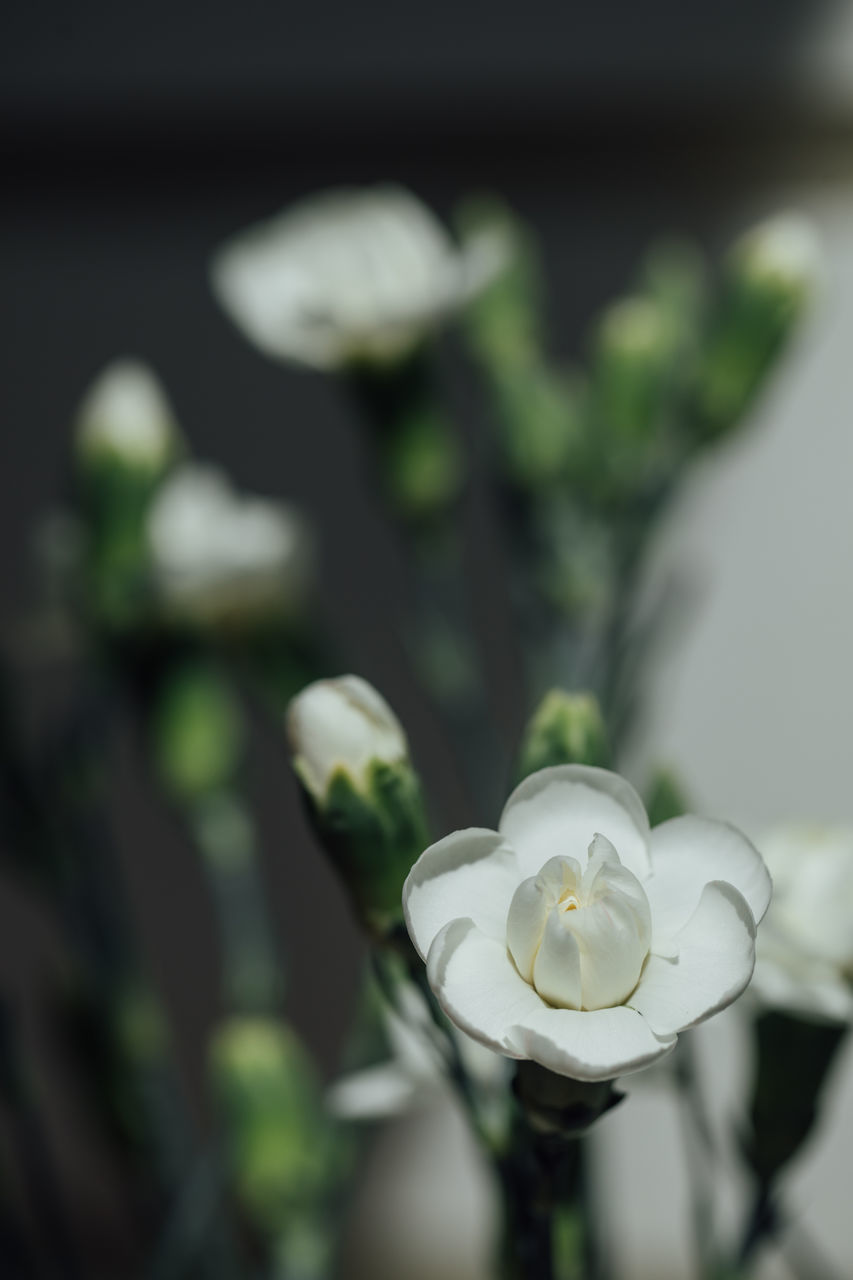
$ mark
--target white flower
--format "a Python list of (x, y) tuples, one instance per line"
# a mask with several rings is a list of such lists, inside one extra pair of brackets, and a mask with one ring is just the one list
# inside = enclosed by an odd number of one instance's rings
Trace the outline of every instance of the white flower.
[(745, 988), (753, 970), (756, 927), (770, 900), (770, 879), (761, 858), (746, 838), (726, 824), (685, 815), (651, 830), (641, 800), (626, 781), (602, 769), (571, 765), (541, 770), (524, 781), (509, 798), (497, 832), (477, 828), (454, 833), (428, 848), (415, 863), (403, 889), (404, 910), (411, 939), (426, 962), (429, 982), (448, 1017), (467, 1033), (508, 1057), (532, 1059), (556, 1073), (586, 1081), (607, 1080), (645, 1066), (673, 1048), (678, 1033), (731, 1003)]
[(497, 230), (482, 230), (458, 248), (428, 209), (410, 193), (392, 185), (372, 188), (335, 190), (307, 199), (274, 218), (234, 237), (214, 258), (211, 281), (219, 302), (234, 321), (265, 354), (322, 369), (333, 369), (356, 360), (386, 362), (408, 353), (431, 329), (485, 286), (504, 265), (509, 250)]
[(810, 292), (821, 275), (822, 259), (819, 242), (813, 223), (805, 216), (791, 210), (769, 218), (744, 233), (731, 249), (731, 260), (753, 284), (779, 287), (797, 294)]
[(125, 358), (111, 363), (90, 386), (78, 410), (76, 424), (79, 451), (84, 458), (112, 454), (130, 465), (141, 465), (156, 470), (163, 469), (174, 454), (180, 433), (170, 405), (159, 381), (151, 370), (141, 362)]
[(755, 975), (750, 990), (761, 1002), (807, 1018), (846, 1021), (853, 1017), (853, 828), (794, 825), (773, 830), (761, 842), (761, 850), (773, 877), (775, 894), (757, 946)]
[(301, 518), (284, 504), (236, 493), (221, 470), (209, 465), (186, 464), (171, 474), (160, 489), (149, 513), (147, 536), (152, 568), (159, 591), (169, 606), (201, 618), (278, 602), (288, 604), (301, 592), (309, 558), (307, 530)]
[(323, 801), (333, 774), (342, 769), (347, 773), (357, 789), (365, 790), (369, 766), (375, 759), (392, 765), (408, 757), (408, 745), (402, 726), (384, 698), (364, 679), (351, 674), (341, 677), (316, 681), (308, 686), (292, 700), (287, 713), (287, 730), (295, 767), (305, 786), (317, 801)]
[[(406, 986), (398, 990), (401, 1013), (386, 1007), (383, 1011), (387, 1040), (393, 1055), (391, 1060), (349, 1074), (334, 1083), (327, 1092), (326, 1099), (332, 1113), (343, 1119), (354, 1120), (378, 1119), (397, 1115), (452, 1091), (448, 1069), (448, 1054), (436, 1034), (436, 1028), (423, 998), (415, 988)], [(453, 1027), (455, 1048), (469, 1077), (483, 1096), (504, 1097), (507, 1084), (506, 1058), (493, 1052)]]

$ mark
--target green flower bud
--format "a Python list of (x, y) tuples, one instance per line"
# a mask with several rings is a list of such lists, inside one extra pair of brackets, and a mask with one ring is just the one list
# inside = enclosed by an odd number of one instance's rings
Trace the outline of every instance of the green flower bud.
[(219, 1027), (210, 1046), (210, 1069), (214, 1096), (224, 1122), (229, 1163), (238, 1198), (255, 1226), (274, 1237), (314, 1214), (334, 1184), (338, 1160), (333, 1131), (324, 1111), (318, 1079), (306, 1050), (293, 1030), (267, 1018), (231, 1018)]
[(680, 816), (690, 811), (691, 807), (678, 777), (669, 770), (660, 767), (655, 773), (649, 786), (646, 801), (646, 807), (650, 824), (653, 827), (672, 818)]
[(604, 767), (610, 766), (610, 750), (606, 726), (597, 699), (590, 693), (569, 693), (557, 688), (546, 694), (527, 726), (522, 741), (518, 773), (518, 781), (541, 769), (561, 764), (583, 764)]
[(704, 438), (713, 438), (732, 428), (748, 408), (779, 353), (801, 317), (814, 292), (819, 274), (819, 252), (814, 232), (806, 219), (792, 213), (768, 220), (744, 235), (733, 247), (727, 259), (721, 292), (712, 312), (692, 391), (699, 428)]
[(608, 307), (601, 318), (595, 340), (594, 363), (594, 392), (597, 417), (608, 437), (635, 444), (652, 443), (662, 423), (670, 381), (675, 347), (673, 325), (665, 309), (650, 297), (635, 296), (622, 299)]
[(166, 472), (182, 448), (181, 435), (171, 407), (156, 376), (142, 362), (123, 358), (108, 366), (89, 388), (78, 410), (75, 427), (75, 455), (78, 468), (84, 475), (105, 481), (110, 471), (121, 471), (147, 480), (158, 479)]
[(143, 364), (124, 359), (108, 367), (88, 391), (78, 411), (75, 426), (74, 455), (76, 474), (87, 534), (89, 586), (93, 610), (107, 626), (121, 628), (131, 625), (144, 607), (148, 588), (145, 519), (156, 489), (182, 450), (182, 440), (174, 416), (157, 379)]
[(157, 768), (168, 788), (185, 801), (194, 799), (225, 785), (231, 780), (242, 759), (245, 732), (242, 711), (234, 695), (215, 669), (203, 662), (186, 663), (173, 674), (161, 689), (151, 717), (151, 739)]
[(293, 757), (293, 767), (303, 786), (320, 840), (347, 886), (357, 913), (372, 933), (386, 937), (402, 921), (401, 888), (413, 862), (429, 841), (419, 780), (409, 760), (407, 741), (399, 721), (379, 693), (360, 677), (348, 676), (312, 683), (291, 702), (287, 715), (287, 731)]

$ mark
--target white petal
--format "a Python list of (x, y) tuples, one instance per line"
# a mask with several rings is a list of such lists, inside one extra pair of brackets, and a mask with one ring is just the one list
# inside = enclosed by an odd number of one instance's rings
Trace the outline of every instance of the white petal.
[(678, 949), (677, 959), (665, 959), (654, 954), (649, 956), (639, 983), (628, 1004), (642, 1015), (657, 1034), (666, 1034), (681, 1031), (712, 1015), (732, 1002), (747, 987), (753, 971), (756, 928), (750, 908), (740, 893), (727, 883), (718, 881), (707, 885), (691, 918), (675, 938)]
[(771, 895), (771, 879), (761, 856), (746, 837), (727, 823), (686, 815), (663, 823), (652, 831), (650, 848), (652, 873), (644, 885), (652, 911), (653, 934), (652, 951), (656, 951), (655, 938), (669, 938), (680, 930), (694, 912), (705, 885), (714, 880), (724, 881), (734, 886), (746, 901), (756, 922), (760, 921), (766, 911)]
[(533, 988), (520, 977), (508, 955), (505, 944), (487, 936), (469, 919), (456, 919), (446, 926), (435, 939), (429, 953), (427, 971), (430, 984), (442, 1007), (453, 1022), (472, 1037), (493, 1050), (515, 1057), (526, 1055), (514, 1051), (507, 1041), (507, 1030), (521, 1019), (525, 1020), (546, 1007)]
[(582, 1004), (581, 960), (578, 944), (571, 930), (565, 926), (563, 912), (553, 911), (548, 918), (533, 970), (533, 982), (538, 994), (551, 1004), (561, 1008), (580, 1009)]
[[(376, 1119), (398, 1115), (409, 1109), (420, 1095), (424, 1097), (429, 1087), (426, 1082), (409, 1075), (396, 1063), (384, 1063), (346, 1076), (331, 1085), (325, 1095), (327, 1106), (334, 1116), (345, 1120)], [(439, 1077), (435, 1076), (432, 1087), (438, 1089)]]
[(506, 942), (513, 960), (521, 976), (528, 982), (533, 981), (533, 968), (541, 943), (549, 911), (555, 900), (555, 896), (542, 875), (525, 879), (517, 888), (511, 901), (506, 924)]
[(502, 948), (506, 946), (506, 926), (509, 907), (520, 879), (515, 854), (495, 831), (477, 828), (471, 828), (451, 834), (427, 848), (414, 864), (403, 887), (403, 907), (409, 933), (421, 956), (425, 959), (435, 936), (451, 921), (463, 917), (472, 918), (485, 933), (499, 940)]
[(508, 1043), (518, 1056), (530, 1058), (556, 1073), (580, 1080), (591, 1081), (608, 1080), (644, 1067), (669, 1052), (677, 1041), (675, 1036), (658, 1036), (637, 1012), (625, 1006), (591, 1011), (542, 1008), (527, 1016), (509, 1032)]
[(824, 956), (807, 951), (784, 928), (777, 928), (776, 901), (759, 933), (756, 950), (756, 966), (749, 992), (762, 1004), (784, 1009), (810, 1020), (846, 1021), (853, 1019), (853, 986), (839, 974), (838, 966)]
[(579, 765), (568, 765), (544, 769), (531, 775), (516, 788), (505, 806), (499, 828), (517, 851), (523, 876), (536, 874), (547, 860), (560, 855), (577, 858), (582, 868), (586, 866), (588, 849), (596, 834), (601, 833), (613, 844), (623, 864), (641, 878), (647, 876), (649, 867), (647, 849), (649, 833), (648, 819), (639, 796), (625, 780), (605, 770)]
[(595, 1010), (623, 1004), (636, 985), (648, 952), (649, 934), (648, 907), (644, 898), (640, 901), (615, 889), (580, 910), (568, 913), (563, 918), (563, 925), (574, 933), (579, 947), (582, 982), (582, 1002), (574, 1007)]

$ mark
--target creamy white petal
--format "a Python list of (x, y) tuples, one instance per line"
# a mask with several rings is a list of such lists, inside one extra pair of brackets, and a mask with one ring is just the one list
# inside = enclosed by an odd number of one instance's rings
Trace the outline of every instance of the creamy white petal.
[(643, 884), (651, 906), (653, 931), (652, 952), (657, 937), (669, 939), (689, 920), (696, 908), (705, 885), (717, 879), (731, 884), (745, 899), (756, 922), (761, 920), (771, 898), (771, 879), (761, 856), (746, 837), (727, 823), (686, 815), (661, 824), (652, 831), (650, 847), (652, 874)]
[(657, 1034), (666, 1034), (680, 1031), (694, 1025), (730, 1004), (748, 985), (754, 967), (756, 926), (750, 909), (743, 897), (730, 884), (717, 881), (705, 886), (698, 905), (690, 919), (676, 937), (678, 956), (671, 960), (650, 954), (637, 988), (627, 1003), (643, 1015)]
[(524, 879), (513, 896), (507, 916), (506, 939), (511, 956), (521, 976), (528, 982), (533, 981), (533, 968), (541, 943), (548, 915), (555, 900), (554, 893), (542, 875)]
[(533, 1012), (510, 1029), (506, 1041), (518, 1056), (531, 1058), (555, 1073), (586, 1081), (609, 1080), (642, 1068), (669, 1052), (676, 1043), (676, 1036), (657, 1036), (640, 1014), (625, 1006), (593, 1011), (542, 1008)]
[(853, 989), (826, 966), (816, 966), (813, 971), (806, 962), (797, 973), (783, 966), (773, 967), (762, 965), (760, 978), (758, 965), (749, 992), (759, 998), (763, 1005), (780, 1008), (810, 1021), (830, 1021), (844, 1022), (853, 1021)]
[(533, 983), (537, 992), (552, 1005), (563, 1008), (580, 1009), (583, 1001), (581, 959), (578, 944), (573, 932), (565, 924), (564, 913), (553, 910), (548, 917), (533, 969)]
[(782, 1008), (809, 1019), (841, 1021), (853, 1020), (853, 987), (831, 958), (804, 947), (797, 939), (792, 937), (783, 920), (780, 928), (775, 897), (768, 916), (762, 925), (757, 939), (755, 971), (749, 992), (766, 1005)]
[[(341, 1119), (352, 1120), (380, 1119), (401, 1114), (412, 1107), (424, 1090), (424, 1081), (408, 1073), (396, 1063), (389, 1062), (348, 1075), (335, 1082), (326, 1092), (326, 1102), (331, 1114)], [(437, 1074), (431, 1086), (437, 1090), (439, 1078)]]
[(579, 765), (567, 765), (543, 769), (524, 780), (511, 795), (503, 811), (499, 829), (517, 851), (523, 876), (536, 874), (548, 859), (560, 855), (576, 858), (585, 868), (590, 844), (597, 833), (603, 834), (614, 846), (623, 864), (642, 879), (648, 874), (648, 820), (642, 802), (636, 792), (625, 780), (605, 770)]
[(567, 913), (562, 923), (574, 933), (579, 948), (582, 981), (582, 1008), (590, 1011), (622, 1004), (632, 992), (640, 976), (644, 961), (648, 953), (648, 907), (614, 890), (583, 909)]
[(462, 916), (469, 917), (488, 935), (499, 940), (502, 948), (506, 950), (506, 927), (509, 908), (520, 879), (515, 853), (496, 832), (479, 828), (470, 828), (451, 834), (427, 848), (414, 864), (403, 886), (403, 906), (409, 934), (422, 957), (426, 958), (434, 938), (445, 925)]
[(547, 1008), (535, 991), (518, 974), (503, 943), (482, 933), (471, 919), (457, 919), (448, 924), (436, 937), (430, 949), (427, 964), (428, 980), (442, 1007), (452, 1021), (465, 1032), (489, 1048), (513, 1057), (527, 1056), (522, 1052), (517, 1052), (507, 1040), (507, 1031), (513, 1024)]

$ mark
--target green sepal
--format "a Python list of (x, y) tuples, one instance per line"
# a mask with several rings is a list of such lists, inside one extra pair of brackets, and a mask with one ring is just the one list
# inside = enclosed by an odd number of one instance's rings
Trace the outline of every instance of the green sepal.
[(381, 441), (383, 482), (395, 510), (408, 520), (420, 521), (443, 511), (452, 506), (461, 493), (465, 478), (465, 463), (460, 440), (452, 425), (434, 404), (422, 402), (416, 404)]
[(661, 823), (689, 812), (691, 807), (680, 779), (671, 770), (659, 767), (655, 772), (647, 790), (646, 805), (650, 826), (655, 827)]
[(717, 439), (735, 427), (750, 408), (800, 319), (808, 301), (808, 290), (770, 276), (762, 276), (748, 270), (735, 258), (730, 264), (711, 314), (690, 387), (689, 409), (700, 439), (707, 441)]
[(513, 1084), (513, 1092), (532, 1129), (539, 1134), (563, 1138), (575, 1138), (585, 1133), (594, 1122), (620, 1102), (624, 1096), (615, 1089), (613, 1080), (593, 1082), (580, 1081), (554, 1073), (534, 1061), (523, 1060), (518, 1063)]
[(750, 1114), (750, 1129), (741, 1142), (743, 1151), (761, 1186), (768, 1187), (780, 1171), (798, 1152), (810, 1134), (818, 1115), (822, 1087), (847, 1029), (846, 1024), (811, 1022), (774, 1009), (758, 1017), (755, 1022), (756, 1068)]
[(339, 1177), (343, 1151), (323, 1105), (320, 1082), (310, 1056), (294, 1030), (275, 1021), (259, 1017), (230, 1019), (219, 1028), (210, 1045), (210, 1074), (214, 1097), (224, 1123), (228, 1166), (239, 1201), (255, 1227), (274, 1238), (293, 1223), (315, 1215), (320, 1205), (327, 1201)]
[(242, 761), (245, 738), (245, 725), (242, 709), (232, 690), (214, 666), (203, 660), (190, 660), (171, 672), (160, 688), (151, 714), (150, 725), (151, 746), (156, 767), (168, 789), (184, 802), (215, 791), (231, 782)]
[(554, 689), (547, 693), (529, 722), (523, 735), (516, 778), (520, 781), (543, 768), (567, 764), (582, 764), (608, 768), (611, 763), (611, 753), (607, 730), (598, 701), (594, 695), (586, 692), (570, 693), (560, 689)]
[(310, 803), (311, 814), (321, 843), (344, 881), (357, 914), (372, 935), (386, 940), (402, 922), (401, 888), (411, 866), (429, 842), (427, 823), (419, 780), (409, 761), (387, 762), (375, 760), (368, 766), (365, 788), (359, 788), (344, 767), (333, 772), (322, 801)]

